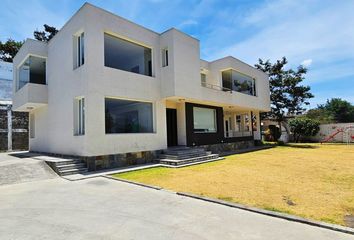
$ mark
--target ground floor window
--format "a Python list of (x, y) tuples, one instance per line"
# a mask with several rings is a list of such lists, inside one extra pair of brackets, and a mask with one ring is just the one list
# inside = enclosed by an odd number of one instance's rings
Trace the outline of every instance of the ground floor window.
[(217, 132), (217, 130), (216, 109), (208, 108), (197, 107), (193, 107), (194, 130), (195, 133), (213, 133)]
[(85, 133), (85, 100), (83, 97), (79, 97), (74, 100), (74, 134), (77, 135), (84, 135)]
[(153, 107), (152, 103), (135, 101), (118, 99), (110, 98), (105, 98), (105, 132), (108, 133), (153, 133)]

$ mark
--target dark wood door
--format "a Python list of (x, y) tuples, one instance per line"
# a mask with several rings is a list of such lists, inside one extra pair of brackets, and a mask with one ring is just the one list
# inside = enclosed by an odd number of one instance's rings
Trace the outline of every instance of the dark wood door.
[(167, 108), (166, 111), (167, 130), (167, 145), (170, 146), (176, 146), (178, 145), (177, 132), (177, 113), (176, 109), (171, 109)]

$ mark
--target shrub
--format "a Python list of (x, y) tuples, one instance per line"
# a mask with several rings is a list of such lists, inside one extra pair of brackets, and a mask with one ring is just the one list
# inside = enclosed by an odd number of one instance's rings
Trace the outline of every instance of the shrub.
[(305, 136), (314, 136), (318, 133), (320, 129), (319, 127), (320, 123), (317, 121), (307, 118), (302, 118), (298, 117), (298, 118), (291, 119), (289, 122), (290, 129), (292, 132), (293, 133), (295, 142), (299, 142), (300, 139)]

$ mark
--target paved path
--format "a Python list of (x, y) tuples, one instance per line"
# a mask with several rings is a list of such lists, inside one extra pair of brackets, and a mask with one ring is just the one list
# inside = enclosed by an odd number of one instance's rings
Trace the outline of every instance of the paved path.
[(25, 152), (19, 153), (0, 153), (0, 185), (12, 184), (17, 183), (49, 179), (57, 177), (53, 170), (42, 160), (29, 157), (34, 157), (36, 155)]
[(181, 239), (186, 240), (211, 239), (224, 240), (228, 239), (249, 240), (259, 239), (300, 240), (310, 239), (319, 240), (345, 240), (354, 239), (354, 236), (307, 225), (270, 217), (224, 206), (184, 197), (168, 192), (146, 188), (101, 177), (72, 182), (60, 178), (10, 185), (0, 186), (0, 239), (42, 239), (59, 240), (84, 239), (140, 239), (167, 240)]

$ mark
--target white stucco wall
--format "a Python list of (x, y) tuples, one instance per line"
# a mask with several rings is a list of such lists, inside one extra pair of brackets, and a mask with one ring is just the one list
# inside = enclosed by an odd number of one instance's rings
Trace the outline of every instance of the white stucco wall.
[[(92, 156), (141, 151), (163, 149), (167, 147), (166, 124), (166, 98), (173, 98), (175, 102), (181, 99), (198, 101), (205, 104), (230, 105), (251, 111), (267, 111), (269, 107), (269, 87), (266, 75), (233, 58), (226, 58), (220, 61), (208, 62), (200, 60), (199, 40), (175, 29), (171, 29), (161, 34), (154, 32), (106, 11), (89, 4), (85, 4), (64, 26), (48, 44), (43, 43), (32, 40), (28, 40), (15, 58), (14, 64), (17, 68), (29, 54), (47, 57), (47, 70), (46, 68), (48, 104), (30, 112), (35, 115), (35, 138), (30, 139), (30, 150), (38, 151), (87, 156)], [(105, 134), (105, 110), (104, 101), (105, 97), (142, 101), (153, 103), (154, 125), (154, 133), (114, 134)], [(105, 32), (145, 46), (152, 49), (152, 77), (111, 68), (104, 66), (104, 36)], [(232, 94), (201, 87), (200, 76), (201, 65), (208, 71), (207, 81), (219, 81), (220, 69), (232, 67), (240, 71), (244, 71), (257, 79), (257, 91), (259, 95), (255, 97), (242, 94)], [(74, 113), (73, 106), (75, 97), (85, 97), (85, 136), (74, 136)], [(74, 35), (85, 32), (85, 63), (78, 68), (74, 69), (74, 47), (73, 43)], [(186, 144), (185, 110), (183, 101), (176, 104), (178, 123), (178, 138), (179, 144)], [(169, 49), (169, 64), (166, 68), (161, 66), (161, 51), (164, 47)]]

